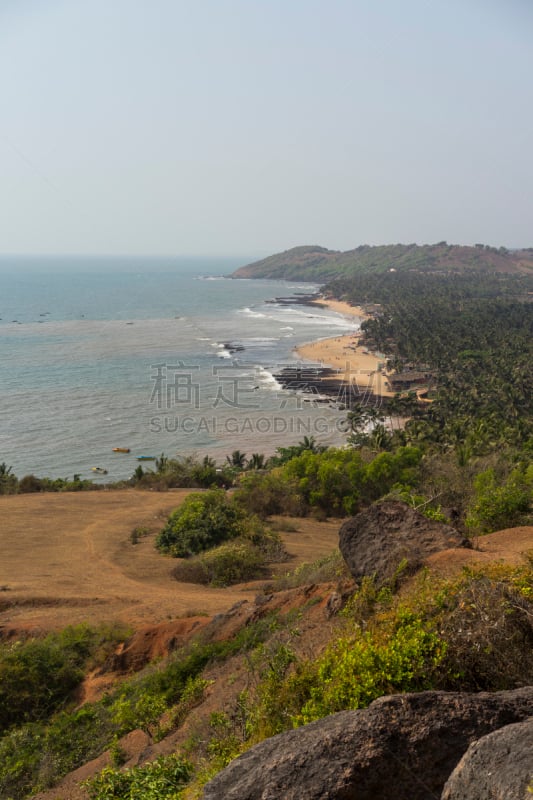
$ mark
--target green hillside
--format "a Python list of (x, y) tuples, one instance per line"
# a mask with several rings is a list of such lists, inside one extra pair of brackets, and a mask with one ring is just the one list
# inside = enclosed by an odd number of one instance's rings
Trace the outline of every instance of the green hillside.
[(533, 272), (533, 248), (511, 251), (504, 247), (496, 248), (480, 244), (473, 246), (448, 245), (445, 241), (432, 245), (401, 244), (378, 246), (362, 245), (350, 251), (334, 251), (318, 246), (299, 246), (236, 269), (232, 276), (236, 278), (265, 278), (327, 281), (337, 277), (365, 273), (385, 272), (392, 269), (397, 271), (454, 272), (482, 271), (488, 273), (496, 272), (513, 274)]

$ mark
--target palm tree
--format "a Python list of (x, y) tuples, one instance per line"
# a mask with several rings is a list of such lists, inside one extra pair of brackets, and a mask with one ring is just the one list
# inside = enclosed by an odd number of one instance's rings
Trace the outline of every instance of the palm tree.
[(368, 441), (371, 447), (378, 450), (386, 450), (390, 448), (391, 437), (386, 428), (379, 422), (372, 430), (368, 437)]
[(253, 453), (247, 464), (248, 469), (256, 470), (263, 469), (265, 465), (265, 455), (258, 453)]
[(232, 452), (231, 456), (226, 456), (226, 459), (229, 465), (237, 469), (244, 469), (246, 464), (246, 454), (239, 450), (236, 450)]
[(156, 472), (161, 473), (165, 472), (167, 468), (168, 464), (168, 458), (162, 453), (160, 457), (155, 461)]
[(140, 481), (143, 477), (144, 475), (144, 471), (141, 465), (138, 465), (134, 471), (133, 476), (132, 476), (135, 480), (136, 481)]
[(12, 472), (12, 467), (8, 465), (3, 461), (0, 465), (0, 494), (10, 494), (14, 492), (18, 481), (16, 477)]
[(349, 428), (352, 433), (358, 432), (364, 428), (367, 422), (366, 413), (364, 408), (360, 403), (351, 408), (347, 415), (347, 421)]
[(314, 453), (318, 452), (318, 449), (315, 438), (313, 436), (307, 437), (309, 436), (304, 436), (303, 440), (298, 443), (298, 447), (303, 451), (309, 450)]

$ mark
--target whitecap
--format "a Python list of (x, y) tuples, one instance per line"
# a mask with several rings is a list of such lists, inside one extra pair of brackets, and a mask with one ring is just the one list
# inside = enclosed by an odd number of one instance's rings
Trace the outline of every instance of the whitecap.
[(254, 311), (250, 308), (249, 307), (245, 307), (245, 308), (237, 310), (237, 313), (247, 314), (246, 315), (252, 318), (265, 318), (268, 316), (265, 314), (260, 312)]
[(278, 391), (282, 389), (282, 387), (276, 379), (274, 375), (263, 367), (258, 368), (259, 375), (258, 377), (261, 382), (266, 385), (266, 387), (275, 391)]

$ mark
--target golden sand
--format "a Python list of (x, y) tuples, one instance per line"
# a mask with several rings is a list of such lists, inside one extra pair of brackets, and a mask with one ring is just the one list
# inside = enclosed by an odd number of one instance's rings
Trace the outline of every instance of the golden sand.
[[(360, 333), (356, 332), (345, 335), (321, 340), (302, 345), (295, 350), (301, 359), (331, 367), (338, 371), (338, 377), (343, 379), (345, 384), (355, 384), (361, 389), (371, 391), (374, 395), (385, 396), (393, 396), (394, 392), (390, 390), (384, 371), (385, 367), (384, 359), (359, 344)], [(320, 299), (317, 303), (341, 314), (358, 317), (362, 321), (369, 318), (362, 308), (350, 305), (343, 301)]]

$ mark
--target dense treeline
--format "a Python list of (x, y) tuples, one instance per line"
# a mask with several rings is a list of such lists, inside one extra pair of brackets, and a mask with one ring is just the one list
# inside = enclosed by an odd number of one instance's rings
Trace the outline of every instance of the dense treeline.
[(533, 433), (532, 397), (533, 392), (533, 305), (531, 301), (532, 279), (526, 276), (486, 275), (428, 275), (414, 272), (363, 276), (335, 281), (326, 290), (353, 302), (371, 302), (379, 305), (376, 315), (361, 326), (369, 343), (388, 355), (390, 365), (398, 371), (421, 367), (432, 371), (435, 381), (434, 401), (422, 419), (418, 418), (407, 427), (407, 438), (450, 446), (465, 446), (470, 452), (485, 452), (503, 444), (523, 445)]

